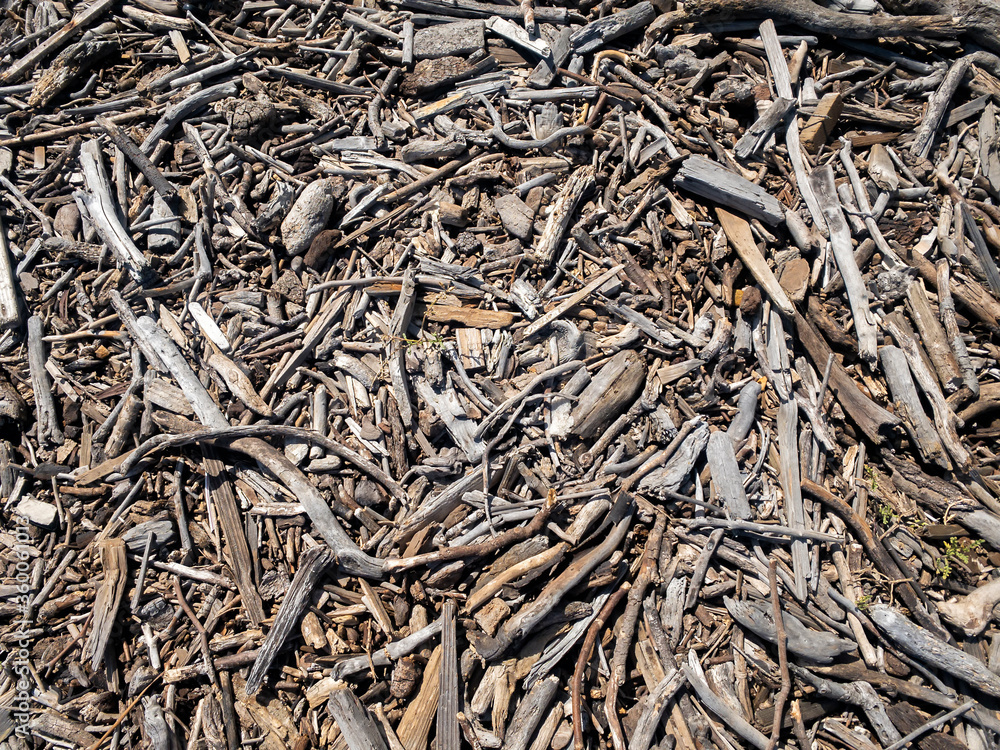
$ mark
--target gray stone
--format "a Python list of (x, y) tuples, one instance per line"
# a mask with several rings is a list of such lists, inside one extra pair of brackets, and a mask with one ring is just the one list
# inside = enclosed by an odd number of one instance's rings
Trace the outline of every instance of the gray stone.
[(18, 503), (16, 513), (29, 522), (34, 525), (45, 528), (55, 527), (58, 514), (58, 511), (55, 505), (37, 500), (30, 496), (26, 496)]
[(335, 200), (333, 189), (333, 180), (322, 179), (309, 184), (302, 192), (281, 224), (281, 235), (287, 251), (292, 255), (303, 253), (308, 249), (312, 241), (325, 227), (333, 211)]
[(497, 197), (494, 202), (502, 224), (505, 230), (513, 236), (523, 241), (529, 241), (532, 236), (534, 218), (533, 211), (519, 198), (514, 193)]
[(437, 25), (417, 31), (414, 36), (414, 56), (418, 59), (431, 59), (454, 55), (458, 56), (469, 55), (474, 52), (485, 49), (485, 26), (482, 20), (469, 20)]

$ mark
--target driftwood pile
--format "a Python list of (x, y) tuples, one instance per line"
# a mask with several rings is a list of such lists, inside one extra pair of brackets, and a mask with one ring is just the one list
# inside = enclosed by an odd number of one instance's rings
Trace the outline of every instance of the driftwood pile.
[(0, 739), (12, 748), (334, 748), (394, 750), (625, 748), (994, 748), (1000, 737), (1000, 450), (1000, 268), (1000, 64), (995, 6), (925, 1), (886, 9), (869, 0), (598, 4), (561, 7), (468, 0), (252, 0), (186, 4), (173, 0), (5, 0), (0, 28), (0, 539), (6, 574), (0, 585)]

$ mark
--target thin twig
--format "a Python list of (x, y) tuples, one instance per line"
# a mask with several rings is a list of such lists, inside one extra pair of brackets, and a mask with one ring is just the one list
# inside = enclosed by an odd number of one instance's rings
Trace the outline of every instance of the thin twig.
[(771, 736), (767, 750), (775, 750), (779, 740), (783, 720), (784, 708), (791, 690), (791, 681), (789, 671), (787, 653), (787, 637), (783, 623), (777, 584), (777, 560), (772, 558), (769, 565), (768, 575), (776, 632), (781, 680), (781, 687), (774, 701), (774, 713)]
[(582, 722), (582, 695), (584, 672), (586, 665), (589, 661), (599, 634), (607, 620), (615, 608), (627, 594), (632, 586), (626, 582), (610, 596), (588, 629), (574, 672), (572, 684), (572, 720), (575, 750), (583, 750), (584, 746)]

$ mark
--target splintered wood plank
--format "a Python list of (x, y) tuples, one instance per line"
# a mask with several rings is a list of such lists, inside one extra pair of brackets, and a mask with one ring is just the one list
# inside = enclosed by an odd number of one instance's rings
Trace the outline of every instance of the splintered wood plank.
[(457, 606), (453, 600), (449, 599), (444, 604), (442, 616), (442, 652), (439, 685), (440, 698), (437, 709), (436, 750), (459, 750), (460, 746), (458, 715), (460, 704), (456, 623)]
[(463, 368), (468, 371), (480, 370), (486, 367), (486, 362), (481, 330), (476, 328), (460, 328), (455, 330), (456, 341)]
[(244, 521), (226, 473), (224, 464), (214, 456), (213, 450), (207, 447), (204, 463), (208, 484), (217, 513), (224, 541), (222, 552), (229, 566), (243, 601), (243, 606), (251, 623), (255, 627), (259, 626), (265, 617), (263, 606), (256, 583), (253, 579), (253, 561), (244, 530)]
[(443, 652), (442, 646), (438, 644), (433, 651), (424, 671), (423, 681), (417, 694), (408, 705), (396, 730), (396, 734), (407, 750), (427, 750), (430, 730), (435, 718), (440, 696), (440, 675)]
[(712, 481), (730, 516), (735, 519), (750, 520), (753, 516), (743, 485), (743, 480), (736, 457), (732, 441), (728, 434), (717, 430), (710, 435), (707, 447), (707, 456), (712, 475)]
[(716, 213), (727, 238), (747, 268), (781, 312), (787, 315), (794, 315), (795, 309), (755, 242), (751, 230), (749, 222), (722, 208), (717, 208)]
[(337, 723), (342, 737), (350, 750), (389, 750), (373, 718), (360, 702), (352, 689), (345, 683), (341, 682), (331, 691), (328, 701), (328, 707), (331, 715)]
[(98, 553), (105, 578), (101, 583), (93, 607), (93, 619), (90, 629), (90, 633), (83, 650), (82, 659), (89, 662), (92, 670), (97, 671), (104, 659), (109, 640), (126, 587), (127, 573), (126, 544), (121, 538), (104, 539), (98, 543)]
[(485, 310), (469, 307), (427, 303), (419, 303), (414, 310), (414, 316), (426, 320), (444, 323), (456, 323), (473, 328), (502, 329), (510, 327), (516, 320), (518, 315), (512, 312)]
[(253, 695), (259, 690), (275, 658), (293, 629), (298, 623), (307, 607), (314, 588), (335, 558), (334, 553), (324, 546), (316, 546), (308, 550), (299, 560), (299, 567), (286, 593), (278, 613), (264, 643), (259, 651), (246, 683), (246, 691), (248, 695)]

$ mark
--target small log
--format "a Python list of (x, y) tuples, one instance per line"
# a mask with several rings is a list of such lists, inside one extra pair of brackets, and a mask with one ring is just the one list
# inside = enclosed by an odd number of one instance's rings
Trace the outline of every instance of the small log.
[(743, 484), (743, 479), (737, 462), (732, 439), (727, 433), (718, 431), (711, 434), (706, 451), (707, 458), (712, 474), (712, 481), (730, 517), (741, 520), (749, 520), (754, 517), (748, 502)]
[(577, 170), (566, 183), (552, 207), (548, 220), (534, 252), (535, 257), (540, 265), (547, 267), (553, 262), (556, 253), (578, 204), (582, 198), (594, 185), (595, 175), (592, 167), (586, 166)]
[(994, 697), (1000, 697), (1000, 678), (988, 669), (982, 662), (958, 648), (938, 639), (928, 631), (914, 624), (892, 607), (879, 604), (869, 609), (868, 616), (895, 645), (913, 658), (964, 682), (974, 688)]
[(674, 179), (675, 186), (726, 208), (741, 212), (772, 226), (776, 226), (784, 221), (784, 209), (776, 199), (760, 187), (703, 156), (691, 156), (686, 159)]

